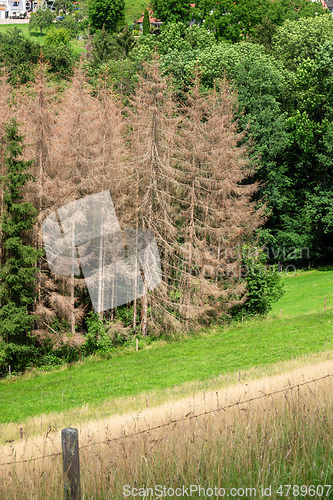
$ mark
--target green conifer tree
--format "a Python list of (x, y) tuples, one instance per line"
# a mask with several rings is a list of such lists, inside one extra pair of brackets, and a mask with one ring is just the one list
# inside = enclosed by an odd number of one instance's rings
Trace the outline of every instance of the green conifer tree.
[(23, 142), (23, 136), (19, 133), (17, 121), (13, 119), (6, 125), (4, 161), (5, 169), (4, 175), (0, 178), (3, 190), (3, 200), (4, 206), (1, 223), (3, 246), (3, 252), (1, 257), (0, 276), (0, 330), (2, 338), (7, 342), (24, 343), (32, 326), (34, 316), (29, 314), (34, 298), (34, 289), (35, 275), (37, 270), (36, 263), (42, 252), (29, 245), (29, 234), (33, 227), (37, 212), (30, 202), (23, 201), (22, 187), (33, 177), (29, 171), (32, 162), (22, 160), (22, 154), (24, 149)]
[(144, 12), (143, 22), (142, 26), (143, 28), (143, 35), (147, 35), (150, 34), (150, 19), (148, 9), (146, 8)]

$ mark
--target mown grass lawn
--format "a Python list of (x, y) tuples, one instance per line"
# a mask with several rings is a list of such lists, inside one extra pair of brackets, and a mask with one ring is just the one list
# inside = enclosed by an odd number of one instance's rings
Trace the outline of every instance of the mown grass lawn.
[[(38, 44), (43, 45), (45, 37), (47, 33), (47, 30), (43, 29), (43, 33), (42, 37), (38, 31), (29, 31), (29, 24), (0, 24), (0, 33), (8, 31), (11, 28), (15, 27), (19, 28), (22, 32), (24, 36), (35, 42), (40, 43)], [(85, 45), (84, 41), (72, 39), (70, 42), (73, 52), (78, 55), (86, 53)]]
[[(125, 0), (125, 19), (127, 24), (130, 25), (135, 21), (137, 21), (140, 17), (145, 8), (149, 6), (150, 2), (147, 0)], [(24, 35), (30, 37), (37, 41), (42, 43), (47, 30), (43, 30), (43, 35), (41, 38), (38, 31), (34, 32), (29, 32), (29, 23), (23, 24), (14, 24), (0, 24), (0, 32), (5, 31), (15, 26), (21, 28)]]
[(324, 312), (282, 319), (276, 318), (253, 320), (223, 328), (167, 345), (148, 348), (138, 352), (131, 352), (115, 355), (110, 359), (100, 361), (95, 359), (53, 371), (29, 374), (11, 381), (7, 380), (0, 381), (0, 423), (17, 422), (36, 415), (60, 411), (63, 394), (66, 409), (79, 407), (85, 404), (98, 405), (107, 400), (135, 395), (168, 388), (190, 381), (211, 379), (225, 373), (267, 365), (312, 353), (333, 350), (333, 310)]
[(18, 24), (12, 23), (14, 24), (0, 24), (0, 33), (8, 31), (9, 29), (16, 28), (20, 29), (22, 31), (23, 35), (34, 41), (42, 44), (44, 39), (47, 32), (47, 30), (43, 29), (43, 34), (41, 37), (39, 30), (29, 31), (29, 25), (28, 23), (24, 24), (16, 23)]

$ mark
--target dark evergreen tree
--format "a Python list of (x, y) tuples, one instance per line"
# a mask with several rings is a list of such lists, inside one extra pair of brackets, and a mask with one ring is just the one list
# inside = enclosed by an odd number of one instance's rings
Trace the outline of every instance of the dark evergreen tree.
[(37, 270), (36, 263), (42, 252), (29, 245), (29, 233), (33, 227), (37, 213), (32, 204), (23, 200), (23, 186), (33, 177), (29, 171), (32, 162), (22, 160), (22, 154), (24, 149), (23, 142), (23, 136), (19, 133), (17, 121), (13, 119), (6, 125), (4, 161), (5, 171), (1, 178), (4, 208), (1, 220), (2, 240), (3, 239), (0, 274), (0, 330), (2, 338), (7, 342), (24, 343), (31, 328), (34, 316), (29, 314), (34, 300), (34, 289), (35, 275)]
[(148, 9), (145, 9), (144, 13), (143, 22), (143, 26), (142, 24), (143, 30), (143, 35), (151, 34), (150, 33), (150, 19)]

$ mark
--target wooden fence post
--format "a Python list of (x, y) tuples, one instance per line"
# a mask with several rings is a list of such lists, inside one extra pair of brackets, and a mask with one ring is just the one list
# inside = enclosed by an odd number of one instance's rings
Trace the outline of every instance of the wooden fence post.
[(78, 438), (78, 429), (67, 428), (62, 430), (61, 436), (62, 442), (63, 465), (64, 475), (64, 496), (65, 500), (81, 500), (80, 475), (79, 455)]

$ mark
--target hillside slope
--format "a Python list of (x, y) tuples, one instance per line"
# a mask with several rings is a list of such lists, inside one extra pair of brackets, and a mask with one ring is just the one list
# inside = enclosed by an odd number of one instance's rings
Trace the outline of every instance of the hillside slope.
[[(102, 360), (95, 358), (48, 372), (35, 372), (10, 380), (0, 381), (0, 422), (21, 422), (30, 417), (61, 411), (68, 411), (88, 405), (92, 414), (96, 414), (103, 404), (121, 398), (132, 398), (142, 394), (147, 396), (154, 391), (164, 392), (168, 389), (184, 384), (197, 382), (209, 384), (213, 380), (223, 375), (237, 374), (246, 370), (261, 370), (265, 367), (269, 368), (275, 364), (317, 353), (327, 353), (333, 349), (333, 310), (331, 296), (333, 271), (319, 273), (311, 271), (292, 278), (286, 278), (286, 296), (276, 305), (270, 318), (245, 321), (226, 328), (219, 327), (202, 333), (201, 335), (170, 343), (160, 342), (149, 346), (136, 353), (133, 346), (114, 354), (112, 358)], [(327, 303), (327, 309), (325, 312), (318, 297), (319, 312), (311, 313), (316, 295), (330, 297)], [(297, 314), (299, 303), (304, 305), (307, 300), (308, 311)], [(283, 300), (282, 319), (279, 313)], [(301, 292), (298, 298), (296, 293), (301, 288)]]

